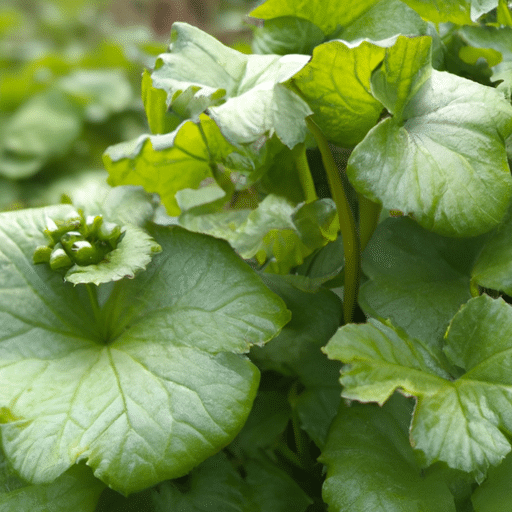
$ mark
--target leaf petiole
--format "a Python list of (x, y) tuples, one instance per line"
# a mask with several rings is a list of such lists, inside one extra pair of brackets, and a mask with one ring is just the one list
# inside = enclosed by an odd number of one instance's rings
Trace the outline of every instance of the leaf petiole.
[(356, 228), (354, 218), (347, 199), (339, 173), (327, 140), (321, 130), (309, 116), (306, 122), (318, 145), (328, 180), (330, 190), (338, 212), (339, 220), (343, 243), (345, 262), (345, 288), (343, 302), (343, 307), (344, 323), (351, 323), (357, 300), (360, 275), (360, 246), (359, 237)]
[(358, 194), (359, 214), (359, 225), (360, 247), (361, 253), (363, 252), (377, 226), (379, 218), (382, 208), (381, 204), (373, 202), (362, 194)]
[(303, 190), (306, 204), (317, 200), (318, 198), (307, 159), (306, 152), (306, 148), (304, 143), (300, 143), (293, 148), (292, 152), (294, 160), (298, 173), (300, 182)]

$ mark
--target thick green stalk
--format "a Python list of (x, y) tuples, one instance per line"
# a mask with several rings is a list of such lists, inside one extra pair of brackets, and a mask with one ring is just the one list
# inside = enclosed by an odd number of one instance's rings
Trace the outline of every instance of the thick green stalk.
[(357, 301), (360, 276), (360, 245), (353, 215), (349, 205), (337, 167), (327, 141), (323, 133), (311, 118), (307, 118), (306, 122), (318, 145), (327, 176), (331, 194), (337, 208), (343, 243), (345, 262), (345, 281), (343, 307), (344, 321), (345, 324), (351, 322)]
[(306, 203), (310, 203), (317, 200), (318, 198), (307, 159), (305, 144), (302, 143), (295, 146), (292, 152), (296, 167), (298, 171), (300, 181), (304, 194)]
[(358, 194), (359, 214), (359, 225), (360, 247), (361, 253), (363, 252), (368, 242), (376, 229), (379, 219), (380, 213), (382, 209), (382, 205), (372, 201), (361, 194)]

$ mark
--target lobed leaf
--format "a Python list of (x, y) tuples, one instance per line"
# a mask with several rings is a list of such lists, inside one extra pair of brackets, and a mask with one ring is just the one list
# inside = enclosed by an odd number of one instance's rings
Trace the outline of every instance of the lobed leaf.
[(198, 123), (186, 121), (171, 133), (160, 135), (143, 135), (134, 141), (119, 144), (109, 147), (104, 155), (104, 162), (109, 174), (109, 184), (114, 185), (141, 185), (149, 192), (157, 192), (169, 215), (178, 215), (180, 211), (175, 195), (177, 191), (187, 188), (198, 188), (204, 178), (213, 177), (212, 168), (218, 163), (229, 165), (229, 158), (234, 153), (242, 153), (240, 157), (244, 158), (244, 150), (236, 148), (225, 140), (214, 121), (202, 114)]
[(373, 401), (383, 404), (396, 388), (406, 395), (418, 397), (411, 426), (411, 444), (423, 453), (426, 464), (444, 460), (450, 467), (472, 473), (480, 483), (484, 478), (489, 467), (497, 465), (512, 448), (506, 434), (512, 427), (512, 418), (509, 413), (511, 402), (511, 371), (512, 308), (501, 299), (494, 300), (484, 295), (470, 300), (454, 317), (447, 332), (445, 352), (449, 362), (460, 369), (461, 375), (455, 379), (443, 369), (440, 354), (432, 349), (427, 350), (423, 344), (392, 327), (375, 321), (362, 325), (347, 325), (341, 328), (325, 348), (329, 358), (339, 359), (347, 364), (340, 380), (344, 387), (342, 395), (348, 398), (365, 402)]
[(42, 233), (47, 215), (64, 217), (71, 207), (65, 206), (0, 214), (0, 341), (0, 412), (3, 448), (10, 463), (23, 478), (35, 484), (50, 483), (81, 459), (93, 468), (95, 476), (117, 491), (127, 494), (182, 475), (230, 442), (243, 425), (255, 395), (260, 373), (242, 354), (254, 343), (261, 344), (273, 337), (290, 318), (283, 304), (233, 252), (226, 243), (177, 228), (155, 227), (151, 234), (164, 249), (141, 274), (131, 280), (123, 280), (98, 290), (99, 304), (94, 305), (81, 285), (74, 287), (62, 282), (61, 277), (44, 266), (34, 266), (31, 261), (34, 248), (44, 240)]

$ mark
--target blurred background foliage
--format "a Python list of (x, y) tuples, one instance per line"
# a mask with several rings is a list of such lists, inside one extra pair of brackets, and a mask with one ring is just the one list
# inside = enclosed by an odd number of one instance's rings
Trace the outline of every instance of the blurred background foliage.
[(107, 174), (103, 169), (102, 154), (109, 145), (134, 138), (148, 130), (140, 94), (142, 69), (152, 67), (158, 54), (165, 51), (171, 27), (175, 21), (184, 21), (208, 31), (224, 43), (242, 51), (248, 51), (252, 31), (244, 21), (247, 13), (258, 3), (245, 0), (69, 0), (36, 1), (31, 0), (0, 0), (0, 211), (55, 203), (91, 178), (105, 180)]

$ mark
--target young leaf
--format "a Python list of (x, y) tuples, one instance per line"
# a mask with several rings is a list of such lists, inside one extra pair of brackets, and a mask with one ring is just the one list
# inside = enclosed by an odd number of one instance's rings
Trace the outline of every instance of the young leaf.
[(74, 287), (63, 282), (60, 276), (45, 266), (32, 264), (33, 249), (44, 241), (42, 233), (47, 217), (63, 217), (73, 211), (69, 205), (54, 208), (29, 210), (0, 214), (0, 337), (3, 341), (0, 353), (0, 398), (3, 448), (9, 461), (21, 476), (33, 483), (50, 483), (76, 462), (84, 459), (94, 470), (95, 476), (123, 494), (135, 492), (169, 478), (181, 476), (231, 441), (243, 425), (255, 396), (259, 374), (257, 368), (241, 355), (254, 343), (261, 344), (274, 336), (290, 318), (282, 301), (265, 287), (251, 269), (236, 256), (226, 243), (176, 227), (155, 227), (150, 233), (164, 249), (136, 279), (119, 281), (99, 290), (99, 301), (92, 300), (81, 285)]
[(400, 35), (392, 46), (385, 51), (385, 56), (381, 66), (371, 76), (372, 93), (386, 108), (389, 112), (399, 119), (402, 119), (402, 112), (405, 106), (431, 76), (431, 48), (432, 40), (429, 36), (411, 38)]
[[(447, 73), (432, 70), (430, 76), (403, 108), (403, 115), (386, 119), (370, 130), (363, 141), (352, 152), (347, 165), (347, 175), (358, 192), (390, 209), (397, 209), (406, 213), (412, 213), (419, 224), (428, 229), (447, 236), (475, 236), (490, 230), (500, 222), (506, 212), (512, 193), (512, 179), (508, 165), (504, 141), (512, 129), (512, 108), (500, 93), (490, 88)], [(384, 83), (372, 83), (376, 94), (389, 95), (384, 89)]]
[(372, 72), (384, 57), (385, 49), (373, 43), (364, 41), (354, 46), (342, 41), (331, 41), (318, 46), (314, 49), (312, 59), (304, 68), (294, 75), (288, 83), (292, 89), (297, 88), (314, 112), (313, 119), (332, 142), (341, 146), (353, 146), (360, 142), (377, 121), (382, 110), (382, 104), (370, 93), (370, 78)]
[(166, 91), (168, 107), (181, 122), (187, 119), (196, 120), (200, 113), (205, 112), (216, 122), (224, 136), (234, 144), (251, 143), (265, 136), (270, 137), (275, 133), (284, 144), (291, 148), (304, 141), (307, 131), (304, 119), (312, 113), (307, 104), (294, 93), (280, 85), (307, 63), (309, 57), (302, 55), (288, 55), (284, 57), (273, 55), (264, 56), (243, 54), (221, 44), (211, 36), (185, 23), (174, 23), (171, 35), (172, 42), (169, 52), (160, 56), (151, 75), (152, 87)]
[(268, 270), (277, 273), (287, 274), (291, 268), (301, 264), (306, 256), (336, 238), (339, 227), (334, 203), (328, 198), (295, 207), (284, 198), (270, 194), (253, 210), (240, 210), (214, 213), (209, 215), (184, 214), (180, 218), (180, 224), (190, 230), (209, 234), (227, 240), (243, 258), (248, 259), (255, 257), (260, 265), (268, 262)]
[(433, 510), (447, 512), (455, 512), (454, 499), (441, 475), (434, 473), (423, 475), (408, 440), (407, 428), (412, 409), (411, 405), (405, 398), (395, 395), (382, 408), (371, 405), (355, 405), (351, 407), (341, 406), (329, 432), (327, 443), (319, 460), (327, 465), (327, 476), (323, 486), (323, 498), (333, 510), (351, 510), (374, 512), (397, 511), (420, 512)]
[(158, 193), (169, 215), (179, 215), (180, 211), (175, 196), (177, 191), (187, 188), (197, 188), (204, 178), (213, 177), (212, 169), (217, 163), (229, 166), (229, 159), (235, 153), (241, 153), (241, 159), (246, 158), (247, 152), (228, 143), (223, 137), (214, 121), (202, 114), (198, 123), (186, 121), (173, 132), (163, 135), (143, 135), (134, 141), (119, 144), (109, 147), (104, 155), (104, 163), (110, 174), (109, 181), (110, 185), (142, 185), (146, 191)]
[(460, 25), (470, 25), (478, 19), (482, 15), (494, 9), (498, 4), (498, 0), (408, 0), (404, 0), (407, 5), (414, 9), (425, 19), (433, 22), (437, 24), (440, 23), (449, 22)]
[(511, 405), (509, 389), (512, 382), (510, 357), (512, 333), (512, 308), (501, 299), (493, 300), (485, 294), (469, 301), (454, 317), (447, 332), (445, 352), (450, 362), (464, 372), (455, 380), (442, 367), (439, 354), (398, 330), (375, 321), (362, 325), (347, 325), (341, 328), (326, 347), (327, 356), (347, 363), (340, 380), (344, 387), (342, 395), (354, 400), (385, 402), (395, 389), (400, 389), (405, 395), (418, 397), (411, 428), (411, 443), (421, 451), (427, 464), (442, 460), (453, 468), (472, 473), (480, 483), (484, 479), (489, 466), (498, 464), (511, 449), (510, 442), (504, 434), (512, 428), (512, 422), (507, 412)]

